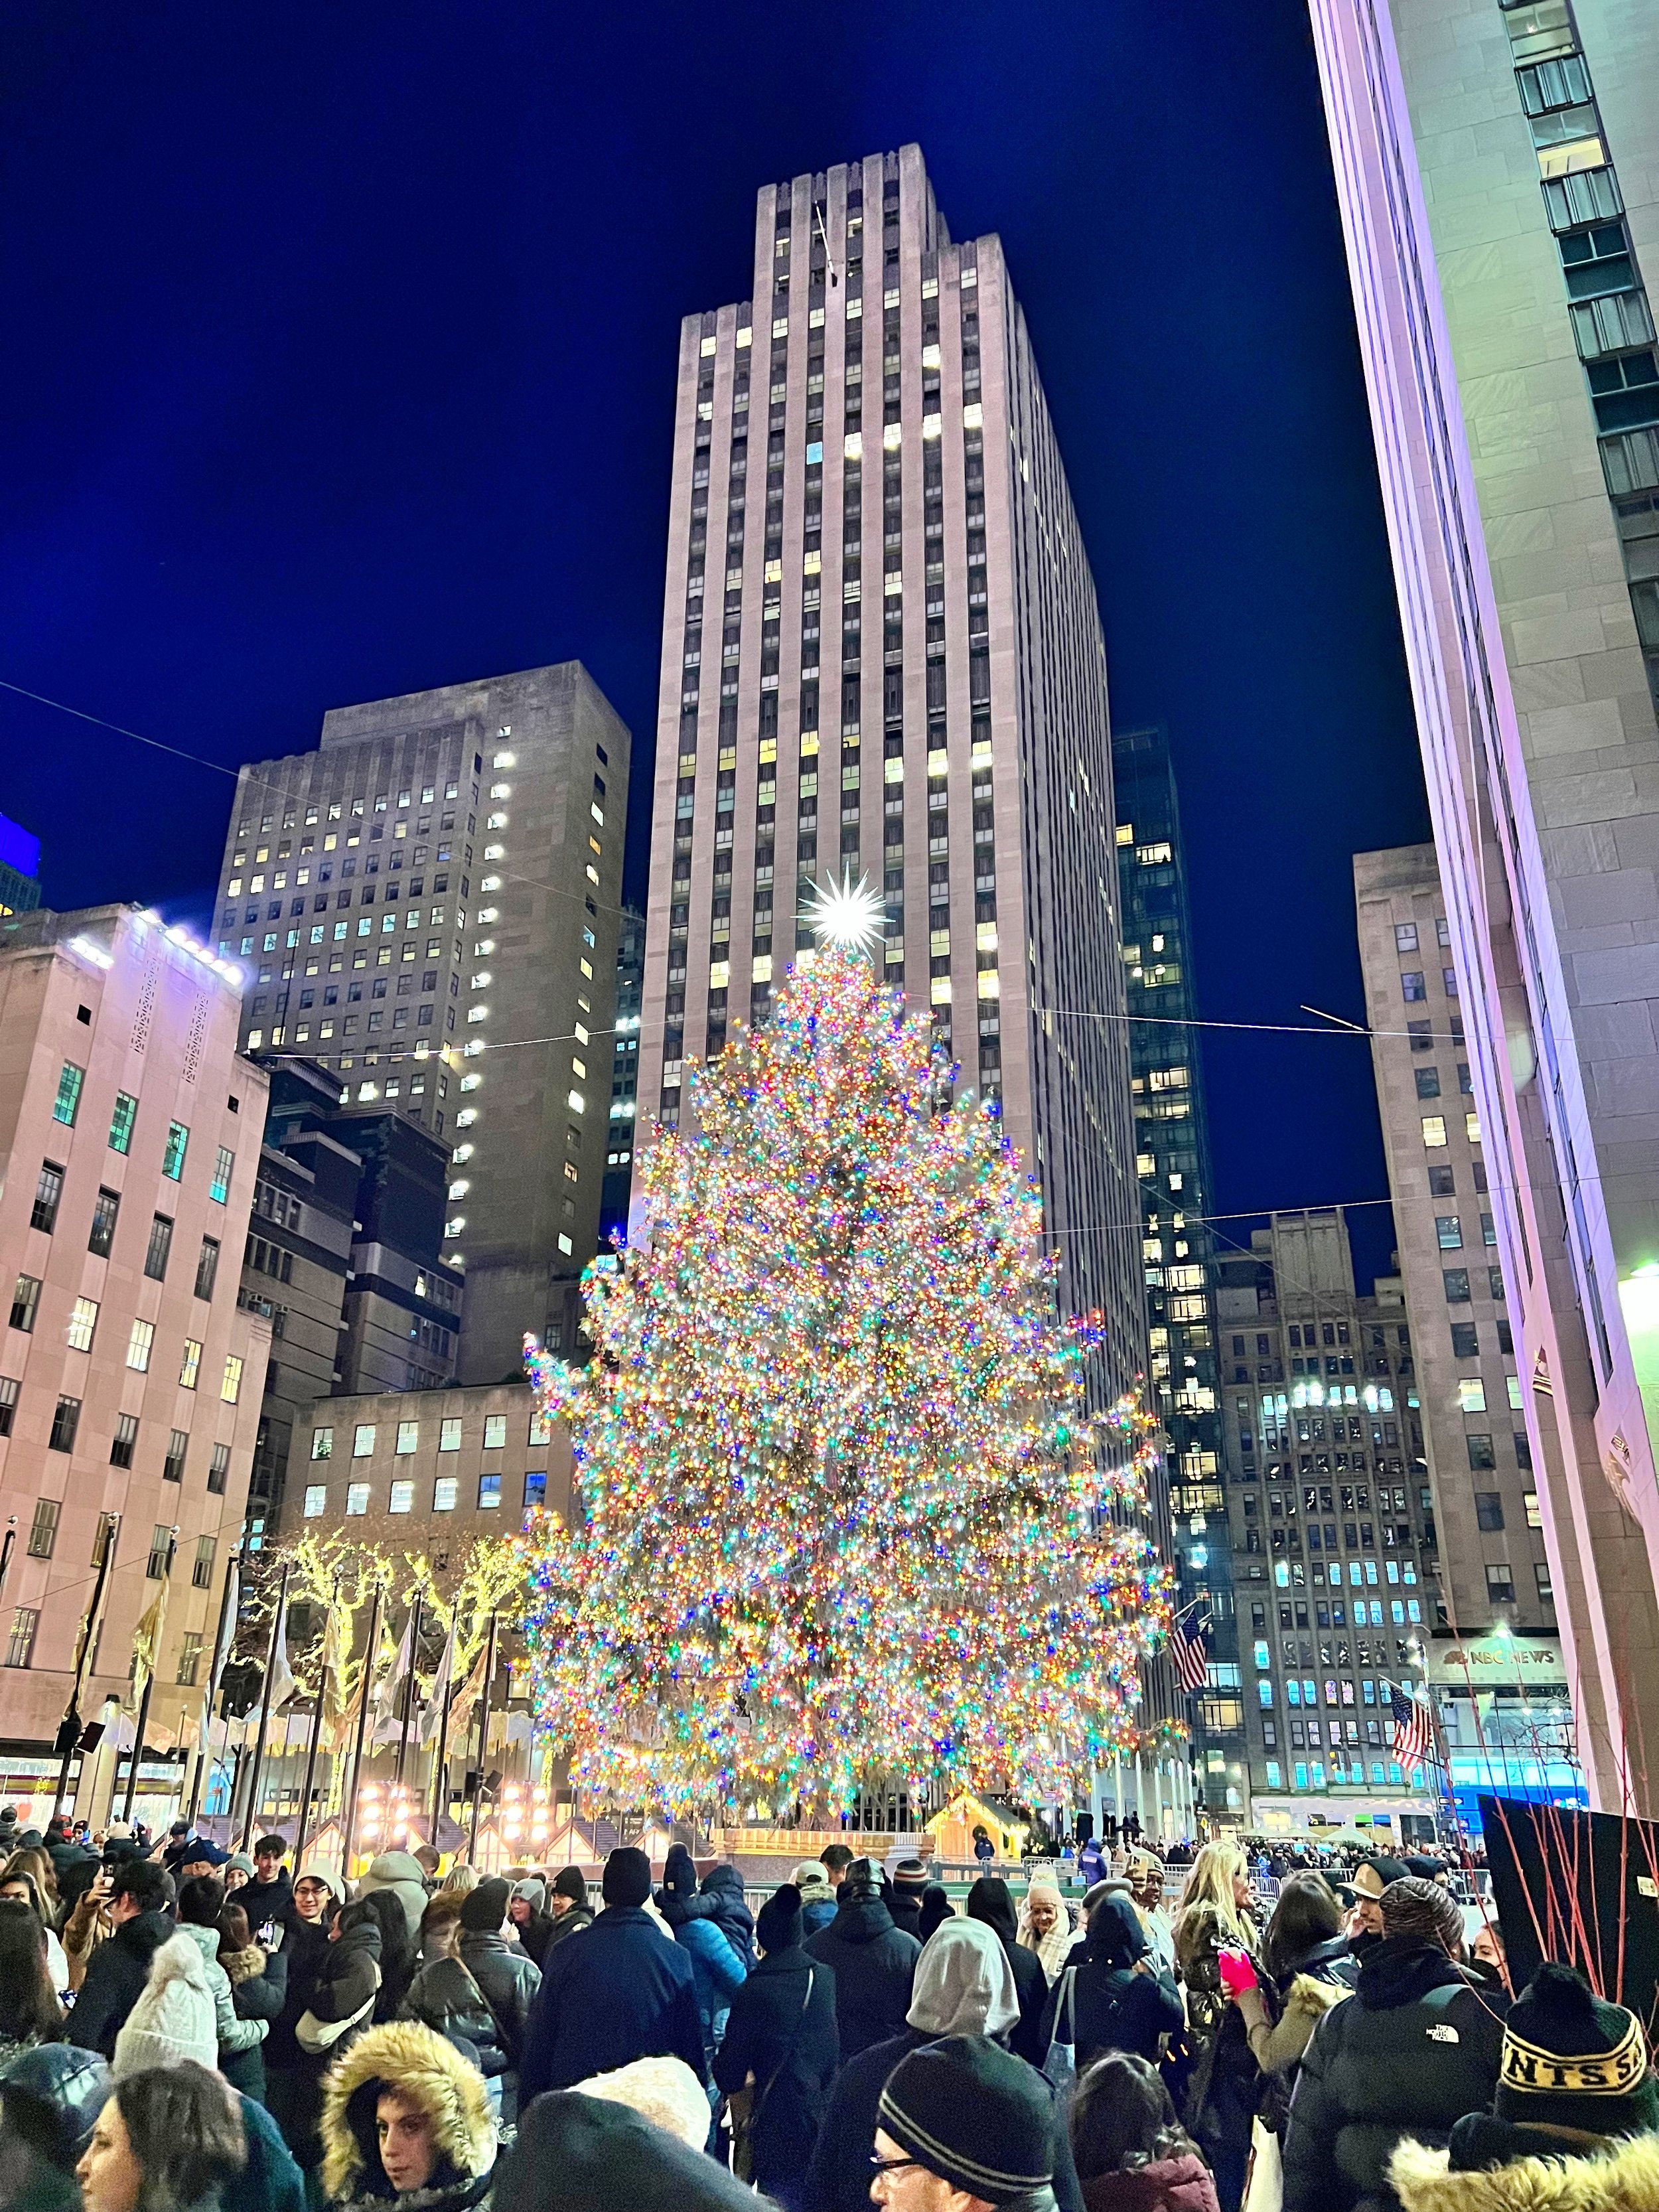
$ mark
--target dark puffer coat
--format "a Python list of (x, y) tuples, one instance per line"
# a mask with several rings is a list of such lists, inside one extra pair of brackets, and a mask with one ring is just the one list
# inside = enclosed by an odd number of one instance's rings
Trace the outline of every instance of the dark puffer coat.
[(1291, 2100), (1284, 2148), (1285, 2212), (1391, 2212), (1399, 2203), (1387, 2179), (1389, 2160), (1402, 2138), (1443, 2146), (1458, 2118), (1490, 2106), (1497, 2079), (1508, 1999), (1476, 1986), (1437, 1944), (1401, 1936), (1378, 1942), (1360, 1969), (1355, 1995), (1325, 2014), (1308, 2045)]
[(797, 1944), (769, 1952), (757, 1963), (732, 1999), (724, 2040), (713, 2064), (716, 2087), (729, 2095), (753, 2075), (757, 2111), (753, 2126), (754, 2179), (762, 2193), (798, 2184), (811, 2160), (835, 2078), (839, 2057), (833, 1972)]
[(885, 1905), (878, 1897), (861, 1896), (839, 1905), (833, 1921), (806, 1942), (807, 1954), (830, 1966), (835, 1975), (837, 2024), (842, 2062), (875, 2044), (897, 2035), (904, 2027), (920, 1947), (915, 1937), (897, 1929)]

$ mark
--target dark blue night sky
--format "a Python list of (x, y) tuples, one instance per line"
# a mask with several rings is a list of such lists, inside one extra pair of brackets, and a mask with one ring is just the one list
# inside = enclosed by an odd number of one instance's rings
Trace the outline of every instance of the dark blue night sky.
[[(1349, 855), (1428, 835), (1311, 49), (1299, 0), (1047, 6), (329, 7), (121, 9), (15, 0), (0, 42), (0, 677), (225, 764), (313, 745), (326, 707), (580, 656), (643, 740), (631, 814), (631, 888), (641, 892), (678, 317), (747, 293), (754, 192), (761, 182), (916, 139), (954, 236), (999, 230), (1029, 317), (1097, 573), (1118, 724), (1167, 723), (1182, 778), (1205, 1012), (1218, 1019), (1297, 1022), (1299, 1001), (1361, 1014)], [(131, 896), (206, 926), (231, 781), (0, 692), (0, 808), (40, 833), (47, 898), (61, 907)], [(1387, 1189), (1364, 1044), (1212, 1033), (1205, 1047), (1221, 1210), (1374, 1197)], [(1388, 1264), (1386, 1210), (1356, 1219), (1363, 1271)]]

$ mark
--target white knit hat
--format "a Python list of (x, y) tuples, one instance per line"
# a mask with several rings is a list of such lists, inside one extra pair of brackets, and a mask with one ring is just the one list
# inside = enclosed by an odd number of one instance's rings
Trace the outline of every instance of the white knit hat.
[(143, 2069), (193, 2060), (210, 2071), (217, 2069), (218, 2053), (215, 2006), (203, 1952), (192, 1937), (181, 1931), (161, 1944), (153, 1956), (147, 1981), (116, 2040), (112, 2070), (118, 2081)]
[(708, 2103), (706, 2093), (686, 2063), (674, 2057), (663, 2056), (640, 2059), (612, 2071), (598, 2075), (574, 2085), (574, 2093), (623, 2105), (696, 2150), (703, 2149), (708, 2136)]

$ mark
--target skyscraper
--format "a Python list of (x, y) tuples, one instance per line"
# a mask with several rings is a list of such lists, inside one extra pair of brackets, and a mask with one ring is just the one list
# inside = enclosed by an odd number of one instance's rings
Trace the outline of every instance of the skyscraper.
[[(1504, 1741), (1528, 1758), (1545, 1709), (1555, 1751), (1572, 1698), (1561, 1664), (1553, 1585), (1504, 1277), (1498, 1261), (1485, 1133), (1475, 1109), (1462, 1005), (1443, 940), (1449, 934), (1437, 865), (1431, 845), (1355, 855), (1354, 866), (1360, 947), (1401, 1279), (1414, 1325), (1415, 1379), (1438, 1545), (1438, 1576), (1425, 1644), (1454, 1747), (1470, 1759)], [(1486, 1786), (1506, 1786), (1500, 1761)]]
[(601, 1249), (608, 1249), (613, 1236), (626, 1232), (636, 1133), (641, 1002), (644, 963), (645, 922), (643, 914), (630, 906), (621, 916), (617, 957), (616, 1000), (608, 1133), (599, 1235)]
[(1218, 1815), (1243, 1814), (1249, 1782), (1229, 1531), (1229, 1461), (1216, 1326), (1215, 1242), (1208, 1218), (1213, 1203), (1198, 1031), (1188, 1025), (1198, 1013), (1180, 815), (1167, 732), (1152, 728), (1114, 732), (1113, 757), (1124, 968), (1130, 1012), (1153, 1018), (1127, 1024), (1150, 1346), (1151, 1401), (1169, 1434), (1172, 1562), (1178, 1574), (1178, 1604), (1208, 1617), (1209, 1685), (1195, 1705), (1194, 1764), (1202, 1804)]
[(720, 1049), (735, 1025), (763, 1018), (797, 949), (811, 944), (799, 912), (808, 885), (848, 871), (880, 887), (888, 918), (878, 969), (933, 1021), (970, 1087), (1000, 1098), (1008, 1134), (1041, 1183), (1066, 1310), (1100, 1312), (1106, 1333), (1097, 1387), (1121, 1389), (1145, 1370), (1146, 1341), (1118, 926), (1105, 653), (1092, 581), (1025, 325), (995, 237), (952, 244), (915, 145), (760, 190), (750, 297), (684, 320), (681, 332), (638, 1091), (641, 1110), (673, 1127), (685, 1111), (687, 1061)]
[(319, 750), (243, 769), (224, 855), (219, 945), (248, 969), (242, 1040), (247, 1050), (291, 1051), (335, 1071), (356, 1103), (384, 1102), (454, 1150), (443, 1258), (466, 1271), (459, 1379), (493, 1382), (518, 1370), (524, 1331), (573, 1343), (577, 1279), (595, 1248), (608, 1128), (603, 1077), (609, 1066), (629, 735), (584, 669), (574, 662), (329, 712)]
[(1659, 741), (1653, 690), (1659, 643), (1659, 358), (1644, 277), (1659, 252), (1659, 47), (1648, 10), (1605, 1), (1310, 0), (1407, 655), (1446, 901), (1446, 967), (1455, 973), (1540, 1503), (1584, 1754), (1599, 1802), (1655, 1802), (1642, 1746), (1659, 1741), (1659, 1497), (1653, 1439), (1659, 1423)]

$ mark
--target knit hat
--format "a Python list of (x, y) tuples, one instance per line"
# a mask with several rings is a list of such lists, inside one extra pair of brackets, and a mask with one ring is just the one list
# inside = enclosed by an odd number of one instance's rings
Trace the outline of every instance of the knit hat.
[(491, 2199), (495, 2212), (544, 2212), (555, 2203), (562, 2212), (754, 2212), (761, 2201), (720, 2162), (615, 2100), (570, 2091), (540, 2095), (530, 2104), (520, 2122), (516, 2146), (501, 2171)]
[(963, 2192), (994, 2206), (1051, 2184), (1054, 2172), (1054, 2106), (1047, 2084), (1033, 2068), (983, 2038), (952, 2036), (908, 2052), (896, 2065), (881, 2090), (877, 2124), (919, 2164)]
[(902, 1895), (919, 1898), (928, 1885), (929, 1878), (923, 1863), (918, 1858), (909, 1857), (900, 1862), (893, 1870), (894, 1888)]
[(499, 1932), (506, 1917), (511, 1888), (505, 1880), (495, 1876), (480, 1882), (463, 1900), (459, 1921), (463, 1930), (489, 1933)]
[(191, 1936), (181, 1931), (161, 1944), (153, 1954), (146, 1982), (116, 2039), (112, 2069), (117, 2081), (151, 2067), (172, 2067), (185, 2060), (193, 2060), (212, 2072), (217, 2068), (218, 2054), (215, 2003), (202, 1948)]
[(1346, 1887), (1358, 1895), (1376, 1900), (1389, 1885), (1407, 1877), (1409, 1870), (1401, 1861), (1388, 1856), (1368, 1856), (1362, 1859)]
[(1415, 1937), (1437, 1943), (1449, 1954), (1455, 1955), (1463, 1945), (1463, 1922), (1461, 1909), (1444, 1886), (1419, 1877), (1407, 1876), (1389, 1884), (1379, 1900), (1385, 1937)]
[(761, 1948), (768, 1954), (793, 1947), (801, 1940), (802, 1896), (799, 1888), (790, 1882), (779, 1887), (761, 1906), (757, 1919), (757, 1935)]
[(1615, 2136), (1659, 2130), (1659, 2093), (1640, 2022), (1629, 2010), (1595, 1996), (1578, 1973), (1564, 1965), (1547, 1961), (1516, 2001), (1507, 2017), (1493, 2111), (1499, 2118)]
[(245, 1854), (236, 1853), (231, 1855), (226, 1861), (222, 1871), (228, 1875), (233, 1871), (240, 1872), (251, 1880), (254, 1877), (256, 1870), (252, 1860)]
[(514, 1883), (511, 1889), (511, 1898), (514, 1900), (526, 1901), (531, 1905), (533, 1912), (540, 1913), (544, 1908), (546, 1894), (546, 1882), (539, 1876), (527, 1876)]
[(709, 2106), (706, 2092), (684, 2061), (672, 2056), (646, 2057), (574, 2085), (574, 2094), (611, 2101), (625, 2106), (701, 2153), (709, 2133)]
[(553, 1879), (552, 1888), (554, 1893), (572, 1900), (575, 1905), (586, 1906), (587, 1900), (587, 1887), (586, 1879), (581, 1870), (573, 1865), (561, 1869)]
[(687, 1847), (677, 1843), (670, 1845), (665, 1862), (663, 1878), (663, 1890), (669, 1898), (689, 1898), (697, 1893), (698, 1881), (695, 1863)]
[(300, 1868), (295, 1878), (295, 1884), (307, 1881), (321, 1883), (327, 1888), (337, 1903), (344, 1902), (344, 1889), (340, 1875), (326, 1864), (316, 1862), (308, 1862)]
[(621, 1846), (612, 1850), (606, 1860), (602, 1880), (602, 1893), (606, 1905), (643, 1907), (651, 1895), (651, 1864), (645, 1852), (636, 1847)]

